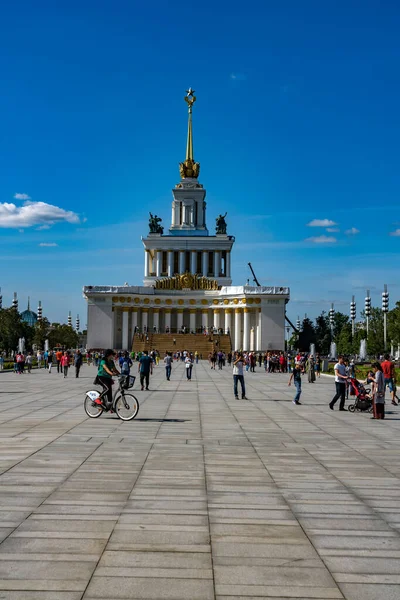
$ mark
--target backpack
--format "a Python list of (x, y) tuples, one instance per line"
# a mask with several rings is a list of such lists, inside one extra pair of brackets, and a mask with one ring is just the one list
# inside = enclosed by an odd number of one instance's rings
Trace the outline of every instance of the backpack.
[(121, 369), (121, 373), (125, 374), (129, 374), (129, 362), (125, 359), (122, 364)]

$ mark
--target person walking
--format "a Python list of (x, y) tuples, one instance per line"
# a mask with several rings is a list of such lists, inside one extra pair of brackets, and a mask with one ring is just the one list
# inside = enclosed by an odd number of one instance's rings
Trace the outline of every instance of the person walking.
[(372, 365), (372, 366), (375, 377), (373, 384), (373, 408), (374, 416), (370, 418), (381, 420), (385, 418), (385, 391), (386, 387), (384, 374), (382, 366), (377, 362)]
[(41, 352), (39, 350), (37, 353), (37, 359), (38, 369), (40, 369), (41, 368), (42, 356)]
[(296, 363), (293, 369), (287, 386), (291, 386), (291, 382), (293, 381), (296, 388), (296, 394), (292, 402), (296, 405), (301, 405), (300, 398), (302, 390), (301, 387), (301, 377), (302, 371), (300, 363)]
[(79, 377), (79, 373), (83, 362), (83, 357), (79, 349), (78, 349), (75, 354), (74, 356), (75, 376), (77, 378)]
[(315, 374), (315, 369), (314, 358), (311, 354), (307, 360), (306, 365), (306, 369), (308, 376), (308, 382), (310, 383), (314, 383), (316, 379)]
[(381, 364), (384, 379), (385, 391), (388, 386), (391, 394), (392, 401), (392, 405), (397, 406), (398, 404), (395, 399), (396, 392), (395, 387), (395, 376), (394, 363), (390, 359), (389, 354), (385, 354), (384, 359), (385, 359)]
[(4, 368), (4, 358), (3, 354), (0, 354), (0, 370), (1, 372)]
[(188, 380), (191, 380), (192, 371), (193, 363), (192, 359), (189, 353), (186, 357), (185, 359), (185, 363), (186, 375)]
[(68, 373), (69, 363), (69, 356), (67, 351), (65, 351), (61, 359), (61, 365), (63, 370), (64, 378), (66, 378)]
[(62, 351), (60, 350), (59, 349), (56, 353), (57, 371), (58, 374), (59, 372), (63, 373), (63, 368), (61, 362), (63, 355)]
[(53, 352), (50, 350), (48, 354), (48, 372), (51, 373), (52, 365), (53, 365), (53, 361), (54, 355), (53, 357)]
[(346, 383), (347, 379), (346, 370), (344, 363), (343, 355), (338, 356), (338, 363), (334, 365), (336, 394), (335, 395), (329, 404), (329, 408), (334, 411), (334, 405), (340, 397), (339, 411), (346, 411), (345, 406)]
[(153, 373), (153, 362), (151, 358), (148, 354), (148, 350), (144, 350), (144, 352), (139, 361), (138, 370), (140, 374), (140, 378), (141, 388), (142, 392), (144, 389), (144, 383), (146, 386), (145, 390), (149, 391), (149, 378)]
[(164, 360), (166, 376), (167, 381), (170, 381), (171, 372), (172, 368), (172, 363), (173, 361), (172, 354), (171, 352), (167, 352), (165, 357)]
[(321, 359), (319, 354), (316, 355), (315, 365), (315, 369), (316, 377), (320, 378), (321, 364)]
[(242, 399), (247, 399), (245, 391), (244, 373), (243, 368), (244, 370), (245, 361), (242, 353), (238, 352), (233, 361), (233, 371), (234, 391), (234, 395), (235, 399), (239, 399), (238, 394), (238, 382), (240, 382), (241, 388), (241, 395)]
[(197, 365), (199, 361), (199, 354), (197, 350), (195, 352), (195, 359)]
[(32, 373), (31, 372), (33, 361), (33, 356), (31, 352), (29, 352), (26, 358), (26, 362), (28, 374)]

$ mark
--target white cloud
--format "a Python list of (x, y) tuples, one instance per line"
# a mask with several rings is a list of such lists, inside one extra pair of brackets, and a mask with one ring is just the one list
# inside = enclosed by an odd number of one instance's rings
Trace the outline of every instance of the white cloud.
[(42, 247), (56, 247), (59, 245), (56, 243), (40, 243), (39, 246)]
[(45, 224), (43, 225), (42, 225), (36, 228), (37, 231), (46, 230), (50, 229), (50, 225)]
[(29, 200), (31, 199), (29, 195), (24, 193), (17, 193), (14, 195), (14, 199), (21, 200)]
[(0, 228), (11, 228), (30, 227), (43, 224), (48, 225), (52, 225), (59, 222), (80, 223), (79, 215), (71, 211), (67, 211), (59, 207), (42, 202), (25, 201), (22, 206), (17, 206), (12, 203), (0, 203)]
[(304, 241), (309, 242), (310, 242), (318, 244), (332, 243), (336, 243), (337, 241), (336, 237), (330, 236), (323, 235), (319, 236), (315, 236), (308, 238)]
[(328, 227), (326, 230), (327, 232), (332, 233), (338, 233), (340, 231), (339, 228), (333, 227)]
[(360, 231), (354, 227), (353, 227), (350, 229), (345, 231), (346, 234), (349, 235), (355, 235), (359, 233), (360, 233)]
[(399, 237), (400, 237), (400, 229), (398, 229), (394, 231), (389, 234), (390, 236)]
[(313, 219), (312, 221), (307, 224), (307, 226), (312, 227), (325, 227), (325, 228), (334, 226), (338, 224), (331, 220), (327, 219)]
[(242, 73), (231, 73), (230, 78), (231, 80), (240, 81), (245, 81), (246, 79), (246, 75)]

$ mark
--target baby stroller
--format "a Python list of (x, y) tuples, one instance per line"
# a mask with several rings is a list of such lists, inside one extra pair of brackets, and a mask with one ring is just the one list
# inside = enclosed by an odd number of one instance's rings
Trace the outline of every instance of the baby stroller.
[(373, 407), (372, 398), (370, 394), (370, 388), (365, 388), (363, 384), (354, 378), (349, 378), (348, 383), (350, 387), (350, 394), (355, 396), (355, 403), (348, 406), (348, 411), (353, 412), (357, 411), (360, 412), (373, 412)]

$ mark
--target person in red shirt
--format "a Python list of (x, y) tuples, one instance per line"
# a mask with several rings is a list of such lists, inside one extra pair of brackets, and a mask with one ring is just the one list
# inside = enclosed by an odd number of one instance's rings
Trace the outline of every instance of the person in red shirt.
[(387, 385), (391, 393), (392, 399), (392, 405), (397, 406), (398, 404), (395, 399), (395, 376), (394, 365), (390, 358), (388, 354), (384, 356), (385, 360), (381, 364), (382, 369), (384, 378), (385, 390)]

